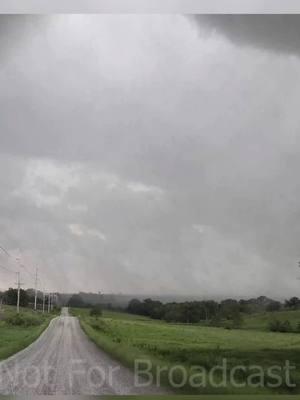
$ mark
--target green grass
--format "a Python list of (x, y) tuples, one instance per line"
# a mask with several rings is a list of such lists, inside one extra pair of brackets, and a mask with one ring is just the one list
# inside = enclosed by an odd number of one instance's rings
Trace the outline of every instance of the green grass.
[(7, 319), (15, 314), (15, 307), (6, 306), (0, 313), (0, 360), (5, 359), (25, 348), (38, 338), (48, 325), (50, 321), (54, 316), (54, 314), (47, 315), (49, 314), (36, 313), (27, 309), (21, 309), (21, 313), (26, 317), (33, 318), (38, 320), (38, 324), (31, 326), (20, 326), (12, 325), (7, 322)]
[[(229, 369), (237, 365), (259, 365), (266, 369), (273, 365), (284, 365), (285, 360), (289, 360), (300, 372), (300, 334), (288, 333), (277, 333), (262, 331), (267, 317), (259, 319), (257, 315), (249, 322), (250, 318), (244, 323), (249, 325), (249, 329), (231, 330), (196, 325), (170, 324), (145, 318), (141, 318), (121, 313), (105, 312), (102, 318), (96, 319), (89, 317), (88, 310), (74, 310), (73, 312), (80, 317), (81, 325), (89, 337), (100, 347), (128, 366), (132, 367), (136, 358), (148, 358), (153, 362), (154, 370), (158, 366), (170, 366), (178, 364), (183, 365), (190, 374), (190, 367), (195, 365), (202, 366), (208, 371), (217, 364), (221, 363), (223, 358), (227, 359)], [(199, 393), (268, 393), (272, 390), (261, 388), (248, 388), (239, 390), (231, 387), (216, 389), (207, 387), (198, 390)], [(300, 383), (299, 371), (293, 374), (293, 380)], [(290, 389), (283, 387), (277, 392), (284, 392), (289, 393)], [(184, 392), (190, 393), (191, 389), (187, 386), (183, 387)], [(255, 326), (262, 330), (254, 331)]]

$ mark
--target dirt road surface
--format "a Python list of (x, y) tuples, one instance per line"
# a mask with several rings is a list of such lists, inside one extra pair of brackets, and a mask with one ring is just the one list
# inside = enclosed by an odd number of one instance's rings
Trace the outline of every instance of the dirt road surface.
[(133, 372), (114, 360), (89, 340), (80, 327), (78, 319), (68, 315), (68, 309), (64, 308), (60, 317), (54, 318), (40, 338), (23, 351), (0, 363), (0, 394), (29, 395), (66, 395), (133, 394), (148, 394), (152, 395), (165, 393), (165, 391), (154, 386), (142, 387), (137, 387)]

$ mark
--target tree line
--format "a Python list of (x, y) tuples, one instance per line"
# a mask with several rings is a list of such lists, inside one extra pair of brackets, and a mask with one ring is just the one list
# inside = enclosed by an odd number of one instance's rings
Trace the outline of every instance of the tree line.
[[(0, 299), (3, 304), (10, 305), (16, 305), (17, 302), (18, 290), (14, 288), (9, 288), (9, 289), (5, 291), (0, 293)], [(28, 307), (29, 305), (34, 303), (34, 297), (33, 290), (31, 289), (23, 290), (25, 289), (20, 289), (20, 307)], [(40, 305), (44, 302), (40, 295), (38, 295), (37, 300), (37, 304)], [(45, 299), (45, 304), (48, 304), (48, 298)]]
[(142, 301), (138, 299), (131, 299), (126, 310), (128, 313), (145, 316), (155, 319), (164, 320), (168, 322), (189, 323), (208, 322), (213, 325), (218, 325), (221, 321), (228, 320), (232, 321), (233, 325), (239, 327), (242, 323), (242, 315), (257, 312), (267, 311), (270, 312), (278, 311), (282, 309), (295, 309), (300, 308), (300, 300), (296, 297), (286, 300), (284, 304), (280, 302), (261, 296), (256, 299), (244, 300), (227, 299), (220, 302), (213, 300), (164, 303), (158, 300), (152, 300), (150, 297)]

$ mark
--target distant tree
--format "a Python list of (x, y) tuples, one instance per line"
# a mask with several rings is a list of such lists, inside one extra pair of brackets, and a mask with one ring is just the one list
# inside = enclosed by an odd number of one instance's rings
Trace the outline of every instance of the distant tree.
[(266, 311), (271, 312), (275, 312), (280, 310), (281, 308), (281, 303), (277, 301), (273, 301), (269, 303), (266, 307)]
[(165, 312), (165, 308), (163, 304), (156, 304), (151, 311), (151, 313), (150, 317), (154, 319), (162, 319), (164, 316)]
[(251, 305), (250, 306), (249, 301), (241, 299), (239, 302), (239, 308), (240, 312), (247, 314), (250, 314), (252, 312)]
[(154, 319), (161, 319), (163, 316), (165, 312), (165, 306), (160, 301), (154, 300), (147, 298), (149, 299), (145, 299), (142, 303), (142, 311), (143, 315), (147, 316)]
[(134, 314), (147, 316), (151, 318), (157, 319), (161, 319), (163, 316), (165, 312), (165, 308), (163, 304), (159, 301), (153, 300), (149, 298), (147, 298), (141, 302), (140, 300), (136, 299), (132, 299), (129, 303), (127, 309), (128, 312)]
[(189, 302), (183, 303), (184, 320), (186, 320), (183, 322), (190, 323), (196, 323), (202, 320), (206, 320), (207, 311), (206, 307), (200, 302)]
[(201, 302), (201, 304), (205, 310), (205, 319), (209, 320), (211, 319), (218, 314), (219, 310), (219, 305), (216, 301), (210, 300), (206, 301)]
[(169, 303), (165, 305), (165, 313), (163, 318), (168, 322), (194, 323), (198, 323), (201, 319), (205, 319), (205, 315), (206, 315), (205, 311), (199, 302), (185, 302), (181, 303)]
[(213, 316), (213, 317), (210, 321), (210, 325), (215, 327), (219, 327), (222, 326), (222, 319), (220, 314), (217, 314)]
[[(201, 321), (208, 321), (216, 316), (219, 312), (220, 307), (218, 303), (214, 301), (189, 301), (177, 303), (178, 302), (173, 302), (164, 304), (159, 301), (148, 298), (142, 301), (133, 298), (129, 303), (127, 308), (127, 312), (134, 314), (147, 316), (154, 319), (162, 319), (169, 322), (192, 323), (197, 323)], [(236, 302), (234, 301), (235, 306), (234, 310), (237, 311)], [(231, 309), (232, 311), (232, 305), (230, 300)]]
[(194, 315), (195, 308), (191, 302), (184, 302), (186, 303), (182, 303), (179, 308), (181, 314), (181, 318), (182, 322), (189, 323), (193, 322), (194, 319), (196, 319)]
[(220, 304), (220, 311), (222, 318), (229, 319), (227, 320), (232, 320), (235, 315), (240, 312), (240, 307), (239, 303), (235, 300), (231, 299), (225, 299), (227, 300), (223, 300)]
[(233, 328), (237, 329), (241, 327), (242, 326), (244, 321), (242, 315), (238, 310), (232, 317), (232, 324)]
[(293, 297), (285, 301), (285, 307), (287, 308), (296, 309), (300, 307), (300, 299), (297, 297)]
[(127, 311), (130, 313), (139, 315), (143, 315), (143, 305), (141, 301), (137, 299), (132, 299), (129, 303), (127, 307)]
[(86, 306), (86, 305), (82, 298), (79, 294), (75, 294), (73, 295), (72, 295), (68, 302), (68, 306), (71, 307), (78, 308), (82, 308)]
[[(17, 303), (18, 290), (17, 289), (9, 288), (8, 290), (4, 292), (3, 298), (6, 304), (11, 305), (16, 305)], [(20, 289), (20, 306), (23, 307), (27, 307), (29, 303), (29, 297), (26, 291), (22, 289)]]
[(184, 315), (178, 306), (174, 303), (171, 303), (166, 305), (166, 311), (163, 318), (166, 322), (187, 322), (183, 319), (185, 318)]
[(100, 304), (97, 304), (93, 306), (92, 307), (90, 311), (90, 316), (97, 317), (102, 316), (102, 308)]

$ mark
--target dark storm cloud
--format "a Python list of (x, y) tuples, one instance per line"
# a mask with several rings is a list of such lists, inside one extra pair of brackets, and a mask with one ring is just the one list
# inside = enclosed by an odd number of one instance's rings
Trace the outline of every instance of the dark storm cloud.
[(287, 53), (300, 55), (300, 15), (195, 15), (192, 18), (198, 26), (200, 30), (207, 29), (211, 32), (215, 32), (224, 36), (234, 43), (239, 46), (248, 46), (257, 47), (269, 51), (273, 51), (281, 53)]

